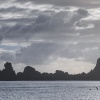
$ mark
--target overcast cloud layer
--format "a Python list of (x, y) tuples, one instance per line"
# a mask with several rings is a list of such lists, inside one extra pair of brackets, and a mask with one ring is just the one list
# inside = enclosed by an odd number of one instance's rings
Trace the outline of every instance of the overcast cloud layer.
[(0, 0), (0, 44), (1, 42), (0, 49), (0, 59), (1, 65), (2, 67), (4, 62), (8, 61), (12, 62), (16, 72), (21, 71), (22, 71), (25, 66), (28, 65), (32, 66), (38, 70), (42, 72), (53, 72), (58, 69), (67, 72), (71, 73), (75, 73), (88, 72), (95, 67), (96, 60), (100, 57), (100, 38), (99, 40), (100, 34), (99, 35), (100, 29), (100, 2), (97, 0), (44, 0), (9, 0), (11, 1), (5, 0)]

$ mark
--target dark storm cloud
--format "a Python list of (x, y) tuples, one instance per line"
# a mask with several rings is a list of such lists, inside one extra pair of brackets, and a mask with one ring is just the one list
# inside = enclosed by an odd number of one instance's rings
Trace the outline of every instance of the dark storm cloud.
[[(4, 25), (1, 27), (0, 32), (3, 37), (4, 38), (13, 39), (18, 38), (22, 38), (24, 39), (32, 37), (35, 33), (39, 33), (54, 34), (66, 33), (67, 34), (75, 32), (74, 27), (74, 23), (80, 21), (80, 19), (88, 16), (89, 14), (87, 10), (83, 9), (79, 9), (77, 10), (71, 14), (69, 14), (71, 13), (67, 11), (63, 11), (56, 13), (53, 14), (53, 15), (49, 15), (45, 13), (46, 14), (39, 14), (36, 18), (32, 17), (34, 18), (14, 18), (10, 19), (0, 20), (0, 22), (4, 24), (5, 22), (10, 23), (15, 22), (16, 24), (12, 26), (11, 24), (11, 26), (7, 25), (9, 26), (4, 26)], [(50, 13), (52, 14), (52, 12)]]
[[(100, 54), (99, 52), (100, 50), (100, 45), (97, 45), (100, 43), (96, 42), (79, 42), (81, 43), (73, 44), (69, 44), (65, 45), (67, 44), (51, 43), (34, 43), (30, 46), (29, 46), (26, 48), (21, 49), (19, 53), (17, 53), (14, 60), (16, 60), (13, 62), (18, 62), (28, 64), (39, 65), (43, 64), (47, 64), (51, 62), (59, 57), (73, 59), (84, 58), (84, 60), (82, 61), (86, 62), (88, 61), (94, 63), (96, 62), (96, 59), (94, 58), (98, 58)], [(52, 57), (52, 59), (49, 58)]]
[[(4, 26), (0, 29), (1, 33), (3, 32), (2, 36), (3, 35), (4, 38), (12, 38), (16, 37), (15, 38), (19, 37), (23, 37), (24, 39), (24, 36), (27, 37), (29, 36), (30, 38), (32, 34), (40, 32), (48, 32), (55, 31), (60, 28), (61, 29), (63, 27), (64, 23), (63, 19), (58, 18), (60, 17), (56, 18), (56, 17), (53, 18), (49, 16), (45, 15), (39, 15), (36, 19), (35, 21), (33, 18), (33, 22), (33, 23), (31, 21), (32, 19), (28, 18), (30, 19), (24, 18), (26, 19), (21, 19), (23, 20), (19, 19), (20, 20), (16, 19), (15, 18), (14, 21), (20, 22), (19, 21), (22, 20), (20, 21), (24, 20), (23, 21), (27, 20), (27, 21), (31, 20), (30, 21), (31, 23), (28, 25), (24, 25), (20, 23), (21, 24), (17, 24), (13, 26)], [(11, 20), (7, 20), (9, 21), (13, 20), (14, 19), (12, 19), (9, 19)]]
[(33, 43), (32, 45), (26, 48), (22, 49), (21, 49), (20, 53), (17, 53), (16, 56), (16, 61), (21, 62), (19, 63), (32, 64), (36, 65), (41, 64), (39, 65), (44, 64), (48, 64), (49, 58), (49, 57), (54, 55), (55, 53), (56, 55), (56, 51), (57, 53), (60, 49), (61, 47), (62, 49), (63, 45), (54, 43)]
[(98, 3), (94, 3), (94, 2), (98, 2), (98, 0), (93, 1), (95, 0), (87, 0), (89, 1), (85, 0), (16, 0), (19, 2), (23, 2), (21, 3), (31, 1), (32, 2), (40, 4), (51, 4), (61, 6), (74, 6), (85, 7), (98, 6), (100, 5)]
[(89, 14), (87, 10), (85, 9), (81, 9), (81, 8), (77, 10), (77, 13), (83, 16), (83, 17), (88, 15)]
[[(0, 24), (1, 24), (0, 32), (0, 36), (4, 39), (23, 39), (29, 39), (34, 36), (34, 34), (40, 33), (53, 34), (67, 33), (71, 33), (75, 32), (74, 26), (73, 26), (76, 21), (77, 23), (80, 19), (85, 17), (89, 15), (88, 11), (85, 9), (80, 8), (77, 10), (73, 12), (69, 11), (63, 11), (55, 12), (55, 8), (53, 7), (52, 11), (49, 9), (48, 9), (44, 11), (35, 10), (34, 8), (29, 8), (19, 5), (19, 4), (16, 0), (15, 3), (12, 1), (11, 0), (11, 4), (15, 4), (12, 6), (10, 6), (10, 2), (8, 3), (9, 5), (7, 8), (3, 6), (3, 9), (1, 6), (0, 11), (0, 12), (4, 14), (4, 15), (1, 14)], [(55, 1), (57, 0), (52, 1), (48, 1), (42, 0), (44, 1), (33, 1), (35, 2), (50, 2), (54, 3), (59, 2), (61, 1)], [(63, 3), (65, 2), (69, 2), (74, 3), (71, 1), (66, 1), (64, 0)], [(28, 1), (27, 0), (25, 1), (22, 0), (23, 2), (28, 3)], [(6, 14), (7, 12), (7, 16)]]
[(85, 58), (84, 61), (88, 61), (94, 63), (96, 63), (96, 59), (94, 58), (99, 58), (100, 54), (99, 50), (100, 52), (100, 43), (99, 45), (100, 42), (89, 42), (85, 41), (87, 42), (82, 42), (75, 44), (68, 45), (66, 49), (65, 47), (64, 51), (63, 49), (61, 53), (60, 51), (60, 55), (61, 57), (74, 58), (80, 58), (81, 57)]
[[(95, 63), (96, 59), (94, 58), (98, 58), (100, 53), (99, 54), (100, 49), (100, 45), (99, 44), (98, 46), (99, 42), (83, 42), (75, 44), (69, 44), (65, 45), (67, 44), (52, 43), (48, 43), (42, 42), (44, 43), (34, 43), (30, 46), (26, 47), (28, 48), (23, 48), (14, 56), (13, 54), (9, 53), (5, 52), (7, 53), (1, 53), (0, 59), (4, 61), (8, 61), (6, 60), (16, 63), (20, 62), (19, 63), (31, 64), (36, 65), (47, 64), (51, 62), (59, 57), (72, 59), (74, 59), (72, 58), (77, 59), (81, 57), (85, 58), (84, 61), (88, 61), (90, 62)], [(55, 57), (51, 59), (50, 58), (50, 57)]]

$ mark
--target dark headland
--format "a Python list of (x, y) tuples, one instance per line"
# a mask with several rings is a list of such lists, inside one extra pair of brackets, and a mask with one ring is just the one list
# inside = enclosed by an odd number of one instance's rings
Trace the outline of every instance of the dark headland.
[(5, 68), (1, 71), (0, 72), (0, 81), (38, 81), (38, 80), (40, 81), (49, 80), (47, 81), (52, 80), (93, 80), (97, 81), (100, 80), (100, 57), (97, 61), (97, 63), (94, 69), (92, 70), (88, 73), (87, 74), (83, 72), (84, 73), (72, 75), (68, 74), (68, 72), (64, 72), (60, 70), (56, 70), (55, 73), (41, 73), (38, 71), (37, 71), (33, 68), (29, 66), (25, 67), (23, 72), (18, 72), (17, 75), (13, 69), (12, 64), (8, 62), (7, 61), (4, 65)]

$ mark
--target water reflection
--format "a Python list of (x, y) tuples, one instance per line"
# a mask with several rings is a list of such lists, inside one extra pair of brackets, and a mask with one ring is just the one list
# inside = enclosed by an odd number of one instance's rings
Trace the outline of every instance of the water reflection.
[(54, 81), (56, 82), (52, 81), (41, 81), (21, 82), (15, 81), (17, 82), (0, 82), (0, 100), (100, 100), (100, 82), (96, 82), (90, 81), (92, 82), (72, 81)]

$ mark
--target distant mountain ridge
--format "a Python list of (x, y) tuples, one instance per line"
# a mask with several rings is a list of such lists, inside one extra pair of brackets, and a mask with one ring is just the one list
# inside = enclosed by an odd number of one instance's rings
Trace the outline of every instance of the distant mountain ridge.
[(64, 72), (60, 70), (56, 70), (56, 72), (54, 73), (41, 73), (38, 71), (37, 71), (33, 68), (29, 66), (25, 67), (23, 72), (18, 72), (17, 75), (13, 69), (12, 64), (10, 62), (6, 62), (4, 65), (5, 69), (4, 68), (1, 72), (0, 70), (0, 81), (40, 81), (44, 80), (42, 81), (48, 80), (46, 81), (53, 80), (51, 81), (56, 80), (100, 80), (100, 57), (97, 61), (97, 63), (94, 69), (92, 70), (88, 73), (87, 74), (83, 72), (84, 73), (72, 75), (68, 74), (68, 72)]

